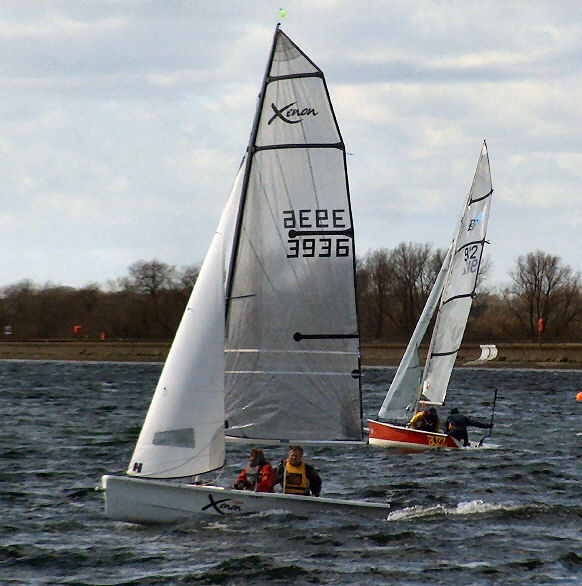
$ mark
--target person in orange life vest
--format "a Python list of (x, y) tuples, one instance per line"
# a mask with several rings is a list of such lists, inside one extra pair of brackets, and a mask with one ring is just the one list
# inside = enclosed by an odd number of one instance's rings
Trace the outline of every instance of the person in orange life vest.
[(445, 432), (459, 441), (462, 441), (465, 447), (470, 445), (468, 438), (467, 426), (469, 425), (485, 429), (491, 429), (493, 424), (488, 424), (482, 423), (467, 416), (461, 414), (457, 408), (452, 408), (445, 424)]
[(311, 465), (303, 461), (303, 448), (300, 446), (290, 446), (287, 458), (281, 461), (277, 469), (277, 478), (276, 483), (282, 485), (283, 492), (288, 494), (311, 495), (318, 497), (320, 494), (322, 481), (316, 469)]
[(410, 428), (431, 432), (440, 432), (440, 422), (435, 407), (431, 407), (423, 411), (420, 411), (415, 414), (408, 424)]
[(232, 488), (240, 490), (246, 490), (260, 492), (273, 492), (273, 488), (275, 483), (275, 473), (271, 465), (266, 459), (262, 450), (253, 448), (250, 453), (249, 462), (248, 466), (242, 470)]

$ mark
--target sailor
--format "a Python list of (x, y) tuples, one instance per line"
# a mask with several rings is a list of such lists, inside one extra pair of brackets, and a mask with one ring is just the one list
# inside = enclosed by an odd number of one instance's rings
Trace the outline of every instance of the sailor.
[(426, 410), (417, 412), (409, 422), (408, 426), (414, 429), (431, 432), (440, 432), (440, 423), (436, 409), (434, 406), (433, 406)]
[(468, 438), (467, 426), (473, 426), (485, 429), (491, 429), (493, 425), (482, 423), (469, 417), (459, 413), (458, 408), (452, 408), (445, 424), (445, 432), (459, 441), (462, 441), (465, 447), (470, 445)]
[(235, 483), (232, 487), (239, 490), (246, 490), (260, 492), (273, 492), (273, 488), (275, 483), (275, 473), (271, 465), (266, 459), (262, 450), (253, 448), (250, 453), (248, 466), (242, 470)]
[(277, 469), (277, 483), (282, 485), (283, 492), (288, 494), (311, 495), (318, 497), (320, 494), (322, 482), (317, 470), (310, 464), (303, 461), (303, 447), (295, 445), (289, 447), (287, 458), (281, 461)]

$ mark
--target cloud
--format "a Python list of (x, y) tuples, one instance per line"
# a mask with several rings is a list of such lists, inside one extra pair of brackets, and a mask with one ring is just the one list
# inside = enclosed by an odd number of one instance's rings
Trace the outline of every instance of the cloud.
[[(27, 278), (79, 286), (122, 276), (133, 261), (154, 258), (180, 266), (201, 262), (249, 138), (256, 100), (278, 14), (274, 2), (144, 2), (87, 0), (83, 2), (4, 2), (0, 32), (0, 171), (3, 177), (0, 215), (8, 260), (0, 270), (0, 285)], [(577, 245), (580, 213), (581, 145), (577, 122), (582, 118), (581, 93), (582, 26), (578, 8), (571, 3), (539, 2), (418, 2), (291, 1), (281, 26), (324, 71), (347, 150), (358, 253), (407, 241), (430, 242), (442, 248), (449, 240), (471, 182), (483, 138), (488, 140), (495, 193), (490, 220), (492, 281), (502, 282), (517, 255), (540, 248), (558, 254), (578, 271), (582, 263)]]

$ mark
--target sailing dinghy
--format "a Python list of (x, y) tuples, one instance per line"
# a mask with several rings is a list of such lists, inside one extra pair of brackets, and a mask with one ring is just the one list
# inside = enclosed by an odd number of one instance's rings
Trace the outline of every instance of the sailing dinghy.
[[(423, 431), (404, 426), (417, 411), (431, 405), (443, 406), (451, 375), (464, 333), (477, 283), (485, 241), (491, 198), (493, 192), (487, 146), (484, 142), (471, 188), (454, 238), (445, 256), (443, 264), (413, 333), (378, 415), (379, 420), (369, 420), (369, 443), (376, 446), (404, 448), (410, 450), (421, 450), (437, 447), (458, 448), (462, 445), (454, 438), (445, 434)], [(437, 314), (425, 364), (422, 372), (418, 352), (419, 346), (437, 307)]]
[(233, 441), (264, 444), (363, 443), (359, 339), (356, 310), (354, 236), (347, 178), (345, 149), (322, 72), (277, 26), (259, 98), (248, 149), (163, 369), (126, 475), (102, 477), (108, 517), (138, 523), (177, 521), (201, 514), (239, 514), (279, 509), (296, 513), (350, 511), (360, 515), (387, 518), (390, 506), (385, 503), (242, 491), (190, 481), (224, 467), (226, 434)]

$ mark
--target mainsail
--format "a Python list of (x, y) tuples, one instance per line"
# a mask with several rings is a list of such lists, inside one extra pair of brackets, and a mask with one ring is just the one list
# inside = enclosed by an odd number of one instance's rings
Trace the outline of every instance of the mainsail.
[(484, 247), (492, 193), (493, 193), (487, 147), (484, 142), (465, 208), (453, 246), (454, 251), (435, 324), (424, 371), (422, 393), (428, 401), (439, 404), (443, 403), (456, 357), (460, 347), (475, 292)]
[(358, 440), (362, 439), (359, 342), (355, 297), (354, 237), (346, 168), (346, 154), (322, 72), (278, 27), (260, 95), (255, 121), (248, 148), (242, 194), (227, 289), (227, 319), (225, 397), (227, 435), (255, 439), (294, 439), (299, 441)]

